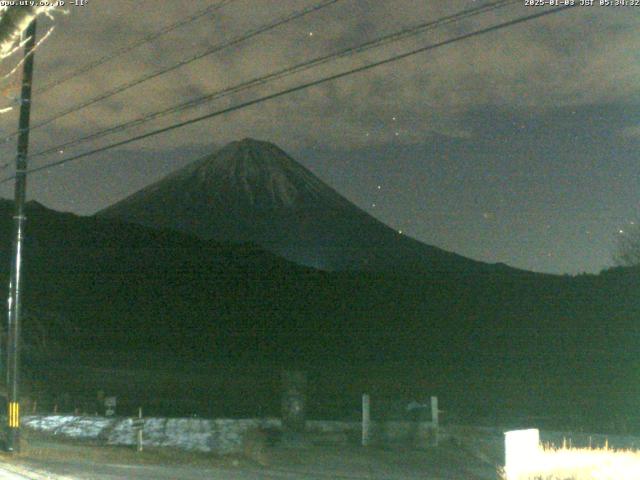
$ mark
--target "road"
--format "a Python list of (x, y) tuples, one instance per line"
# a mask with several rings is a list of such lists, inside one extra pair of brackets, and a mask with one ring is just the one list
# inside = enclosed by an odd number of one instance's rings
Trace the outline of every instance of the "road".
[(334, 465), (329, 465), (324, 469), (316, 465), (302, 465), (265, 467), (241, 465), (237, 467), (208, 467), (181, 465), (141, 465), (119, 464), (96, 464), (76, 461), (36, 462), (30, 461), (0, 465), (0, 480), (107, 480), (124, 479), (159, 480), (200, 480), (207, 479), (264, 480), (289, 479), (312, 480), (406, 480), (418, 478), (426, 480), (495, 480), (497, 477), (495, 467), (475, 467), (473, 471), (466, 468), (453, 468), (449, 465), (433, 465), (430, 469), (404, 465), (401, 460), (394, 464), (388, 464), (368, 469), (344, 467), (338, 468)]
[[(451, 480), (461, 477), (443, 476), (399, 477), (373, 473), (365, 475), (341, 475), (333, 473), (328, 473), (276, 470), (269, 469), (249, 470), (245, 468), (237, 469), (207, 468), (209, 469), (182, 467), (114, 465), (99, 465), (92, 468), (68, 468), (65, 474), (59, 473), (54, 473), (49, 470), (35, 469), (31, 467), (18, 467), (11, 465), (0, 469), (0, 480), (112, 480), (119, 479), (164, 480), (224, 480), (228, 479), (241, 480), (326, 480), (330, 479), (343, 480), (389, 480), (415, 478), (420, 478), (426, 480)], [(488, 478), (496, 478), (495, 474)]]
[(129, 448), (68, 443), (53, 439), (31, 438), (23, 454), (15, 457), (0, 457), (0, 480), (109, 480), (124, 479), (159, 480), (201, 480), (205, 479), (268, 480), (298, 479), (303, 480), (406, 480), (418, 478), (426, 480), (493, 480), (497, 478), (495, 462), (482, 460), (468, 448), (455, 444), (422, 450), (379, 448), (366, 448), (347, 444), (293, 448), (270, 447), (260, 464), (240, 456), (213, 456), (206, 454), (191, 454), (170, 449), (146, 449), (140, 454)]
[(77, 465), (74, 467), (68, 466), (64, 469), (56, 468), (57, 473), (39, 468), (11, 465), (5, 465), (5, 468), (0, 468), (0, 480), (104, 480), (127, 479), (156, 480), (201, 480), (208, 479), (212, 480), (225, 479), (250, 480), (291, 479), (325, 480), (330, 478), (359, 480), (373, 478), (360, 476), (338, 477), (329, 474), (323, 475), (317, 475), (300, 472), (271, 471), (267, 469), (251, 470), (246, 469), (200, 468), (161, 466), (145, 466), (115, 465), (97, 465), (90, 468), (86, 466)]

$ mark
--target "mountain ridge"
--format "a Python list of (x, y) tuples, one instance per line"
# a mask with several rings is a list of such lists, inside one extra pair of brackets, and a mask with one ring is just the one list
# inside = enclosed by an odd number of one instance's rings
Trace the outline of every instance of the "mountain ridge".
[[(514, 406), (534, 412), (556, 411), (562, 418), (578, 404), (588, 418), (633, 410), (633, 399), (638, 397), (635, 364), (631, 356), (638, 334), (640, 272), (636, 269), (616, 269), (594, 276), (517, 275), (477, 272), (466, 274), (391, 272), (320, 272), (300, 267), (254, 247), (226, 246), (180, 233), (54, 211), (32, 203), (27, 207), (24, 265), (24, 339), (32, 348), (25, 348), (24, 362), (38, 377), (66, 361), (62, 373), (85, 389), (90, 388), (76, 368), (83, 362), (102, 367), (154, 364), (159, 367), (208, 363), (208, 379), (221, 375), (214, 365), (271, 365), (275, 373), (282, 367), (307, 368), (320, 384), (331, 385), (331, 390), (317, 389), (327, 404), (353, 388), (354, 398), (366, 387), (353, 377), (334, 374), (352, 366), (373, 383), (367, 385), (396, 396), (401, 385), (393, 383), (402, 374), (419, 394), (427, 388), (439, 392), (450, 411), (507, 411)], [(6, 295), (12, 227), (12, 204), (0, 201), (0, 294)], [(263, 377), (250, 377), (225, 408), (232, 409)], [(220, 415), (221, 409), (209, 410), (212, 389), (205, 389), (199, 399), (201, 411)], [(273, 408), (277, 412), (278, 395), (272, 392), (261, 398)], [(56, 391), (61, 377), (51, 376), (47, 387)], [(187, 414), (182, 405), (162, 414)], [(228, 391), (218, 388), (217, 402), (228, 398)], [(126, 398), (130, 393), (126, 387), (113, 393)], [(33, 338), (46, 340), (43, 349)], [(252, 414), (253, 403), (242, 414)]]
[(156, 228), (168, 228), (189, 233), (202, 238), (223, 241), (255, 243), (280, 256), (303, 265), (326, 270), (424, 270), (433, 271), (518, 270), (501, 264), (486, 264), (418, 241), (393, 230), (355, 205), (326, 184), (273, 143), (246, 138), (226, 145), (219, 150), (176, 171), (96, 214), (100, 217), (108, 217)]

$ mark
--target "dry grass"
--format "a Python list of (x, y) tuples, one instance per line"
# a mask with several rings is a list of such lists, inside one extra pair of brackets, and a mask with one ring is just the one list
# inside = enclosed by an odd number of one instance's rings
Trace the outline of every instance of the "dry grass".
[(518, 466), (520, 472), (510, 472), (509, 476), (503, 470), (501, 478), (506, 480), (640, 480), (640, 452), (628, 450), (615, 450), (606, 446), (602, 448), (574, 448), (546, 446), (531, 460), (531, 464)]

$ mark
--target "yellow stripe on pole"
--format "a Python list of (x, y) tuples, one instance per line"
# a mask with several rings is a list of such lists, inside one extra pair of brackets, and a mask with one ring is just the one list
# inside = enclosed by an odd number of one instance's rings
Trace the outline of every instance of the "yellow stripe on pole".
[(9, 428), (19, 428), (19, 402), (9, 402)]

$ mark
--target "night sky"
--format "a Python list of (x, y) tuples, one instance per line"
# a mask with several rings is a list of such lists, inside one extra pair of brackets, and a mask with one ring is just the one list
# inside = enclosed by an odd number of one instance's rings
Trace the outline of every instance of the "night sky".
[[(419, 240), (476, 259), (544, 272), (563, 273), (597, 272), (610, 265), (617, 238), (639, 221), (640, 79), (640, 7), (579, 7), (464, 41), (90, 157), (29, 177), (29, 196), (51, 208), (89, 215), (230, 141), (251, 137), (274, 142), (347, 198), (391, 227)], [(342, 0), (333, 5), (114, 96), (32, 132), (31, 153), (243, 81), (410, 26), (482, 4), (479, 0)], [(315, 4), (320, 0), (235, 0), (213, 13), (34, 97), (32, 124), (126, 82), (175, 63), (293, 11)], [(216, 2), (209, 0), (89, 0), (85, 7), (69, 6), (67, 15), (56, 13), (54, 22), (41, 16), (39, 37), (55, 24), (55, 30), (37, 50), (34, 89)], [(324, 66), (53, 155), (34, 158), (29, 166), (37, 166), (309, 80), (540, 10), (522, 1), (515, 5)], [(19, 75), (4, 80), (0, 107), (11, 105)], [(0, 115), (0, 135), (12, 134), (17, 126), (17, 111)], [(14, 161), (15, 138), (0, 147), (5, 161)], [(12, 182), (0, 185), (0, 196), (12, 197)], [(1, 64), (5, 72), (14, 67), (18, 54)], [(11, 167), (4, 169), (2, 177), (12, 174)]]

